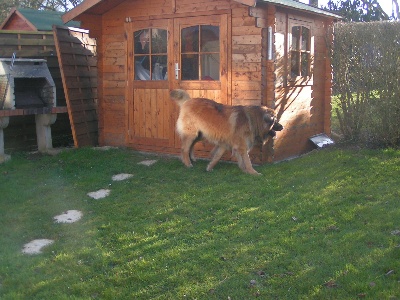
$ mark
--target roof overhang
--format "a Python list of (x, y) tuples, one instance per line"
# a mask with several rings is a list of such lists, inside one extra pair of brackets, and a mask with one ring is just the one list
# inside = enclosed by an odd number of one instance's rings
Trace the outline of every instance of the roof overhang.
[(253, 0), (257, 3), (270, 3), (279, 6), (288, 8), (305, 12), (335, 19), (342, 19), (342, 17), (333, 13), (304, 3), (293, 0)]
[(64, 14), (62, 17), (63, 22), (66, 23), (72, 20), (76, 19), (81, 15), (85, 13), (96, 15), (101, 15), (105, 13), (114, 7), (120, 4), (126, 0), (83, 0), (79, 5)]
[[(81, 15), (85, 13), (96, 15), (101, 15), (109, 10), (113, 7), (115, 7), (126, 0), (85, 0), (77, 6), (71, 10), (65, 13), (62, 17), (63, 22), (66, 23), (77, 18)], [(259, 3), (270, 3), (279, 6), (297, 10), (319, 15), (331, 18), (337, 19), (341, 19), (341, 17), (332, 13), (309, 5), (293, 0), (233, 0), (248, 6), (255, 7)]]

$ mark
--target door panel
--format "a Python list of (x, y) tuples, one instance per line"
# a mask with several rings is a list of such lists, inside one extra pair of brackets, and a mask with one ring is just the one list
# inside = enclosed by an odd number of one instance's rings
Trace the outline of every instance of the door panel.
[(144, 144), (156, 140), (155, 142), (151, 142), (151, 144), (164, 145), (169, 145), (171, 122), (171, 101), (169, 98), (169, 89), (152, 89), (134, 88), (134, 98), (136, 100), (132, 103), (133, 109), (132, 123), (131, 124), (134, 130), (134, 137), (135, 141)]

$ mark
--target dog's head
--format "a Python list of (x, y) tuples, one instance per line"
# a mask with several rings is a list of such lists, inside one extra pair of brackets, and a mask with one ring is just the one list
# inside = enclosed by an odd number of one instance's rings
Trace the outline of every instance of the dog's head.
[(264, 114), (263, 117), (264, 124), (263, 129), (263, 133), (262, 138), (265, 143), (269, 136), (274, 137), (276, 136), (276, 131), (280, 131), (284, 129), (283, 125), (281, 125), (278, 121), (276, 117), (271, 109), (267, 109)]

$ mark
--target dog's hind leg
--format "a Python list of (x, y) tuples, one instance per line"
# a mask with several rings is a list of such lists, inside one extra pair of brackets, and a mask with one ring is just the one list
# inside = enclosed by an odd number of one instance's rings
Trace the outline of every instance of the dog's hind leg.
[(202, 140), (202, 134), (200, 131), (195, 139), (192, 143), (190, 147), (189, 156), (191, 161), (194, 162), (196, 161), (196, 158), (194, 154), (194, 147), (197, 142), (201, 140)]
[(196, 141), (196, 136), (181, 136), (181, 148), (182, 162), (188, 167), (192, 167), (191, 158), (191, 152), (193, 151), (193, 147)]
[(211, 153), (211, 160), (207, 167), (207, 171), (211, 171), (218, 162), (222, 156), (225, 152), (226, 150), (224, 147), (220, 146), (215, 146)]

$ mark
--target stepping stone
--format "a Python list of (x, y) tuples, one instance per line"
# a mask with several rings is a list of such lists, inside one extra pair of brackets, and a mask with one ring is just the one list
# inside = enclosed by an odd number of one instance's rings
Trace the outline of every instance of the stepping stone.
[(120, 173), (122, 174), (113, 175), (112, 178), (113, 181), (120, 181), (125, 180), (129, 178), (133, 177), (133, 174), (132, 174)]
[(27, 254), (38, 254), (42, 253), (42, 248), (47, 246), (53, 243), (54, 242), (53, 240), (45, 239), (36, 239), (24, 245), (24, 248), (22, 249), (22, 253)]
[(156, 160), (144, 160), (144, 161), (137, 163), (139, 164), (147, 166), (150, 166), (156, 163), (158, 161)]
[(56, 223), (73, 223), (81, 219), (83, 215), (81, 211), (75, 210), (68, 210), (62, 214), (54, 217)]
[(87, 195), (92, 198), (98, 200), (96, 199), (101, 199), (106, 197), (110, 194), (111, 190), (105, 189), (100, 189), (100, 190), (93, 192), (88, 193)]

